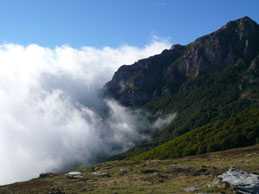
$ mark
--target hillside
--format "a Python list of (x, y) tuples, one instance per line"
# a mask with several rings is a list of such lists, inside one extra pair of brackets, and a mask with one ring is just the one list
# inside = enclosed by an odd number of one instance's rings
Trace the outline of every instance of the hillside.
[[(115, 161), (98, 164), (75, 170), (82, 173), (82, 178), (74, 179), (67, 178), (65, 174), (51, 175), (43, 178), (39, 178), (24, 182), (17, 183), (4, 186), (0, 186), (0, 194), (84, 194), (88, 193), (95, 194), (123, 194), (130, 193), (145, 194), (192, 193), (213, 193), (218, 194), (222, 193), (229, 194), (233, 193), (233, 189), (222, 183), (214, 184), (218, 180), (217, 176), (225, 172), (229, 167), (234, 166), (240, 168), (249, 172), (259, 174), (259, 146), (235, 149), (222, 152), (218, 152), (169, 160), (127, 161)], [(183, 190), (192, 186), (200, 188), (194, 192), (187, 192)], [(103, 175), (95, 175), (97, 172), (104, 173)]]
[[(179, 45), (175, 45), (170, 49), (164, 51), (160, 54), (137, 62), (132, 65), (125, 65), (119, 68), (113, 77), (111, 81), (106, 84), (105, 88), (110, 97), (114, 98), (122, 104), (132, 108), (141, 108), (152, 114), (149, 120), (153, 120), (157, 118), (158, 113), (163, 114), (177, 113), (177, 118), (171, 123), (153, 135), (152, 140), (114, 157), (111, 159), (121, 159), (133, 156), (142, 153), (199, 127), (206, 128), (205, 125), (212, 122), (221, 122), (227, 119), (234, 117), (239, 113), (248, 111), (253, 108), (259, 108), (259, 25), (248, 17), (245, 17), (238, 20), (229, 22), (218, 30), (208, 35), (204, 36), (185, 46)], [(258, 130), (256, 126), (252, 126), (253, 130)]]
[(149, 151), (131, 158), (129, 159), (136, 159), (140, 160), (147, 159), (164, 159), (180, 157), (189, 155), (200, 154), (208, 152), (212, 152), (229, 149), (237, 147), (243, 147), (256, 144), (259, 144), (259, 108), (253, 109), (247, 112), (242, 112), (237, 115), (226, 120), (219, 120), (215, 122), (209, 123), (201, 127), (196, 128), (185, 134), (175, 138)]

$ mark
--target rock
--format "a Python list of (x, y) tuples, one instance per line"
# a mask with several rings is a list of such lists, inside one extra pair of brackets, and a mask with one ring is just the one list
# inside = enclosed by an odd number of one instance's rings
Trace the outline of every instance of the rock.
[(221, 180), (222, 181), (228, 184), (235, 189), (236, 189), (241, 193), (246, 194), (248, 193), (259, 194), (259, 175), (254, 174), (250, 174), (247, 172), (237, 168), (233, 167), (226, 172), (221, 175), (218, 176)]
[(109, 173), (105, 172), (95, 171), (97, 172), (92, 172), (91, 175), (95, 176), (106, 177), (110, 177)]
[(159, 172), (154, 172), (154, 176), (159, 177), (165, 177)]
[(43, 178), (52, 177), (56, 175), (57, 174), (51, 173), (41, 173), (39, 176), (39, 178)]
[(195, 191), (200, 189), (201, 188), (194, 186), (190, 186), (192, 187), (185, 188), (184, 191), (186, 192), (190, 192)]
[(81, 172), (79, 172), (73, 171), (75, 172), (70, 172), (66, 174), (67, 179), (68, 178), (75, 179), (83, 178), (83, 176)]
[(119, 175), (124, 175), (128, 173), (128, 171), (126, 169), (122, 168), (121, 168), (119, 172)]

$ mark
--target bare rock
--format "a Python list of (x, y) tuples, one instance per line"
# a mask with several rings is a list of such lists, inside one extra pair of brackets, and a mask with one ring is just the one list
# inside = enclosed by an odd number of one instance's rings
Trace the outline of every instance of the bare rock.
[(83, 178), (83, 176), (81, 172), (79, 172), (73, 171), (75, 172), (70, 172), (66, 174), (67, 179), (68, 178), (75, 179)]
[(232, 187), (236, 189), (241, 193), (247, 194), (248, 193), (259, 194), (259, 176), (254, 174), (250, 174), (247, 172), (237, 168), (233, 167), (226, 172), (221, 175), (218, 176), (222, 181), (228, 184)]

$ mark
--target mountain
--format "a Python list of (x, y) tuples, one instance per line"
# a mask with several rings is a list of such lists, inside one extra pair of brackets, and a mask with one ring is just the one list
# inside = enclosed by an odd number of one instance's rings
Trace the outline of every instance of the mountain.
[[(241, 188), (253, 187), (258, 190), (258, 180), (256, 175), (252, 175), (238, 169), (239, 168), (253, 174), (259, 174), (259, 68), (259, 25), (246, 16), (238, 20), (230, 22), (217, 31), (202, 37), (185, 46), (175, 45), (170, 49), (164, 51), (160, 54), (137, 62), (132, 65), (125, 65), (118, 69), (111, 81), (105, 85), (106, 94), (128, 107), (134, 109), (142, 109), (149, 113), (151, 121), (156, 120), (159, 115), (177, 113), (176, 119), (153, 135), (151, 140), (133, 148), (124, 153), (114, 156), (111, 160), (126, 159), (121, 161), (110, 161), (81, 168), (67, 174), (42, 173), (39, 177), (29, 181), (0, 186), (0, 194), (18, 194), (38, 193), (61, 194), (84, 193), (158, 193), (162, 194), (169, 193), (236, 193), (235, 188), (230, 187), (229, 183), (218, 179), (218, 176), (226, 173), (230, 166), (234, 166), (235, 178), (240, 176), (243, 180), (231, 179), (241, 184)], [(71, 174), (81, 175), (76, 177), (67, 176)], [(228, 151), (214, 152), (227, 149)], [(187, 155), (199, 154), (194, 156)]]
[[(113, 158), (114, 159), (121, 159), (134, 156), (140, 154), (199, 127), (206, 129), (206, 124), (216, 122), (224, 122), (228, 119), (236, 117), (241, 112), (248, 112), (252, 109), (258, 109), (259, 103), (259, 25), (248, 17), (229, 22), (217, 31), (202, 37), (187, 45), (174, 45), (169, 49), (164, 51), (160, 54), (141, 60), (131, 65), (124, 65), (120, 67), (111, 80), (105, 86), (105, 90), (110, 97), (114, 98), (122, 104), (132, 108), (141, 108), (147, 111), (153, 115), (152, 119), (156, 118), (157, 113), (168, 114), (173, 113), (177, 113), (177, 118), (171, 123), (153, 135), (152, 140), (147, 142)], [(258, 132), (258, 125), (254, 124), (249, 127)], [(233, 144), (234, 148), (242, 145)]]

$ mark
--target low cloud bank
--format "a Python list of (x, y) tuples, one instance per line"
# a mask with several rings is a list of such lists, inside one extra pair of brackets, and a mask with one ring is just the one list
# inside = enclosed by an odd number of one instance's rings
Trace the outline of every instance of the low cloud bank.
[(13, 44), (0, 45), (0, 124), (0, 184), (5, 184), (37, 177), (42, 172), (58, 172), (102, 160), (107, 157), (125, 150), (148, 138), (146, 130), (154, 130), (162, 125), (167, 124), (172, 117), (157, 121), (155, 126), (149, 123), (140, 111), (136, 110), (134, 112), (120, 105), (115, 101), (102, 98), (99, 94), (100, 90), (105, 83), (111, 79), (113, 74), (120, 65), (133, 63), (139, 59), (159, 53), (164, 49), (170, 47), (169, 41), (155, 40), (143, 48), (138, 48), (130, 46), (123, 46), (117, 49), (109, 48), (98, 49), (91, 47), (86, 47), (79, 49), (75, 49), (68, 46), (64, 46), (51, 49), (33, 45), (24, 46)]

